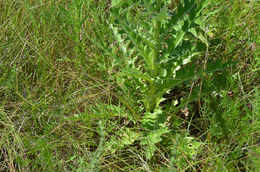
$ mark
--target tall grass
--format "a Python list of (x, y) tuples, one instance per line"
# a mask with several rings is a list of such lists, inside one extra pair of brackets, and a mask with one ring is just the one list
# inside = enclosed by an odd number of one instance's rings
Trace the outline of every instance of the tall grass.
[[(108, 84), (104, 79), (105, 73), (101, 77), (97, 71), (99, 60), (103, 55), (81, 35), (86, 33), (95, 37), (93, 30), (98, 30), (98, 24), (105, 22), (98, 13), (102, 12), (102, 16), (105, 17), (106, 3), (94, 4), (94, 2), (76, 1), (71, 2), (63, 1), (1, 1), (0, 5), (1, 47), (0, 96), (1, 108), (1, 170), (40, 171), (51, 171), (55, 169), (59, 171), (69, 170), (78, 166), (80, 159), (89, 160), (88, 152), (84, 147), (90, 145), (94, 148), (99, 145), (97, 140), (100, 136), (95, 136), (99, 129), (86, 118), (85, 122), (70, 121), (69, 117), (86, 112), (87, 107), (99, 101), (109, 103), (110, 99)], [(104, 35), (109, 34), (106, 30), (102, 30)]]

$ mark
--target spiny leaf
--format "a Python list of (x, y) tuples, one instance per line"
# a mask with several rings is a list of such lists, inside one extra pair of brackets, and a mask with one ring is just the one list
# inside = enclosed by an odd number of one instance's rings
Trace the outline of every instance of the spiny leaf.
[(232, 67), (232, 66), (236, 65), (236, 63), (231, 61), (228, 61), (224, 63), (223, 64), (221, 59), (217, 59), (216, 61), (208, 61), (206, 71), (205, 69), (204, 73), (212, 73), (216, 71), (222, 71), (228, 68), (228, 67)]
[(148, 135), (146, 135), (144, 139), (142, 139), (140, 143), (141, 145), (145, 145), (146, 147), (146, 157), (147, 159), (151, 159), (154, 154), (154, 153), (156, 149), (156, 148), (155, 144), (161, 142), (162, 138), (161, 137), (162, 135), (167, 133), (169, 132), (166, 127), (161, 127), (160, 129), (156, 130), (153, 131), (148, 133)]
[(143, 46), (141, 41), (143, 41), (147, 43), (152, 47), (154, 46), (154, 44), (140, 35), (132, 29), (126, 24), (125, 20), (121, 19), (117, 11), (115, 10), (111, 10), (112, 14), (116, 17), (118, 21), (120, 26), (121, 26), (125, 33), (131, 41), (131, 43), (135, 46), (142, 57), (146, 57), (147, 56), (147, 52), (144, 50), (144, 46)]
[(165, 37), (170, 31), (173, 27), (178, 21), (183, 19), (186, 14), (188, 14), (191, 9), (195, 7), (195, 0), (193, 0), (189, 1), (185, 0), (184, 4), (180, 4), (177, 9), (177, 11), (176, 11), (170, 15), (170, 19), (171, 18), (168, 22), (170, 22), (166, 25), (168, 25), (166, 30), (164, 32), (161, 37)]
[(149, 82), (149, 83), (153, 83), (154, 82), (153, 78), (152, 78), (147, 74), (143, 73), (139, 70), (132, 68), (126, 68), (124, 69), (116, 75), (121, 76), (126, 76), (139, 78)]
[(167, 10), (168, 9), (163, 8), (160, 12), (155, 14), (153, 17), (155, 20), (162, 21), (168, 18), (169, 16)]
[(133, 143), (139, 136), (139, 133), (138, 133), (133, 130), (129, 128), (125, 128), (127, 129), (121, 130), (121, 134), (120, 135), (122, 139), (122, 144), (125, 145), (129, 145)]
[(111, 7), (115, 7), (119, 5), (124, 1), (122, 0), (111, 0)]

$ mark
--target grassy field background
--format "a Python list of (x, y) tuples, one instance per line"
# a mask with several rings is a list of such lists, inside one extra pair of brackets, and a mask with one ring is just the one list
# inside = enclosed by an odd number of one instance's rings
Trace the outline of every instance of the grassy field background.
[[(117, 69), (113, 67), (113, 59), (102, 50), (94, 40), (105, 45), (120, 55), (110, 23), (114, 23), (114, 19), (110, 12), (111, 2), (103, 0), (69, 0), (0, 0), (0, 7), (0, 171), (158, 171), (260, 171), (259, 131), (260, 127), (259, 118), (259, 20), (259, 2), (255, 1), (233, 0), (212, 0), (204, 10), (204, 14), (207, 18), (211, 35), (208, 39), (210, 45), (207, 50), (208, 60), (213, 59), (236, 62), (236, 66), (227, 70), (204, 77), (203, 86), (201, 81), (194, 84), (204, 90), (213, 90), (210, 94), (202, 96), (187, 105), (189, 112), (188, 117), (179, 107), (177, 111), (165, 110), (169, 117), (168, 124), (170, 132), (162, 136), (162, 141), (154, 145), (155, 153), (151, 159), (146, 157), (146, 147), (141, 144), (142, 140), (135, 140), (134, 136), (144, 131), (141, 125), (144, 113), (140, 106), (139, 97), (130, 90), (123, 90), (118, 84), (114, 76)], [(167, 96), (181, 97), (184, 92), (192, 92), (193, 85), (172, 89), (172, 94)], [(172, 1), (173, 6), (178, 5), (178, 1)], [(143, 18), (137, 13), (136, 19)], [(198, 59), (204, 61), (204, 55)]]

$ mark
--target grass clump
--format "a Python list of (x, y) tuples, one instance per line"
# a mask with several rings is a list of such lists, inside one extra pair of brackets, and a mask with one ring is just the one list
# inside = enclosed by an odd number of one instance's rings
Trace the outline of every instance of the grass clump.
[(0, 2), (0, 154), (0, 171), (259, 171), (259, 60), (259, 10), (257, 1), (226, 0), (214, 1), (199, 1), (189, 0), (173, 1), (159, 0), (125, 1), (115, 0), (109, 1), (61, 0), (55, 1), (12, 0)]

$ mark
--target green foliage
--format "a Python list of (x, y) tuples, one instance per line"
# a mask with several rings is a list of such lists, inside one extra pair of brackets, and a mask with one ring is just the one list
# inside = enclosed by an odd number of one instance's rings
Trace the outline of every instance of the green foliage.
[[(121, 69), (117, 76), (135, 77), (136, 79), (131, 81), (141, 88), (141, 93), (143, 96), (143, 102), (147, 111), (154, 111), (155, 106), (166, 92), (185, 81), (194, 77), (200, 73), (195, 70), (184, 70), (178, 71), (179, 75), (175, 73), (181, 66), (189, 62), (191, 57), (197, 52), (191, 50), (195, 48), (195, 45), (185, 37), (186, 33), (190, 33), (189, 30), (199, 26), (195, 21), (200, 17), (201, 11), (205, 6), (206, 1), (200, 1), (196, 4), (195, 1), (186, 1), (182, 4), (179, 5), (178, 9), (173, 12), (167, 9), (167, 5), (160, 1), (153, 2), (147, 1), (143, 1), (139, 3), (135, 3), (129, 2), (125, 4), (127, 7), (116, 6), (111, 9), (112, 14), (115, 16), (115, 20), (119, 24), (112, 27), (116, 38), (119, 44), (120, 49), (124, 54), (125, 57), (120, 60), (118, 65), (122, 68)], [(140, 10), (138, 15), (147, 17), (147, 20), (141, 20), (135, 23), (131, 19), (131, 6), (137, 6)], [(137, 58), (133, 58), (131, 54), (139, 55)], [(145, 5), (150, 7), (148, 9), (142, 8), (144, 4)], [(142, 62), (137, 63), (137, 60)], [(121, 16), (128, 16), (124, 18)]]
[[(125, 89), (129, 89), (129, 85), (133, 85), (141, 93), (143, 102), (147, 112), (152, 112), (160, 101), (163, 95), (168, 91), (176, 86), (180, 85), (184, 82), (195, 78), (200, 75), (202, 71), (195, 64), (191, 66), (184, 65), (193, 60), (200, 52), (197, 51), (197, 46), (194, 39), (198, 33), (203, 32), (203, 27), (201, 11), (205, 8), (207, 1), (185, 1), (179, 5), (177, 9), (173, 11), (169, 10), (166, 2), (156, 1), (156, 3), (152, 1), (143, 1), (139, 3), (131, 2), (116, 5), (110, 10), (115, 17), (115, 21), (119, 24), (111, 26), (120, 50), (122, 53), (122, 58), (119, 57), (115, 58), (114, 66), (119, 65), (120, 71), (115, 75), (125, 79), (117, 79), (119, 84)], [(131, 10), (134, 6), (138, 7), (138, 15), (143, 17), (146, 16), (144, 20), (140, 20), (135, 23), (131, 17), (134, 15)], [(207, 68), (204, 72), (209, 73), (219, 70), (225, 65), (219, 63), (215, 63)], [(149, 6), (147, 9), (143, 8), (144, 5)], [(121, 85), (125, 82), (125, 87)], [(195, 33), (195, 37), (192, 37)]]
[(118, 0), (104, 1), (88, 0), (40, 0), (10, 0), (0, 2), (0, 171), (214, 171), (259, 171), (259, 33), (259, 2), (238, 0)]
[[(114, 33), (114, 36), (122, 56), (115, 57), (113, 66), (118, 66), (120, 71), (116, 73), (117, 82), (124, 91), (130, 89), (136, 92), (136, 95), (141, 94), (140, 98), (146, 111), (142, 120), (142, 126), (149, 131), (144, 131), (144, 136), (148, 137), (140, 144), (144, 145), (148, 145), (147, 158), (151, 158), (155, 149), (153, 145), (161, 141), (160, 137), (168, 132), (167, 127), (161, 125), (166, 122), (167, 116), (158, 105), (163, 101), (162, 96), (170, 90), (177, 86), (181, 86), (183, 82), (186, 82), (196, 78), (202, 74), (209, 73), (224, 69), (228, 64), (223, 64), (219, 61), (213, 65), (208, 65), (207, 69), (198, 68), (196, 64), (190, 65), (185, 65), (194, 60), (199, 54), (197, 42), (201, 41), (207, 44), (207, 40), (202, 36), (205, 30), (203, 20), (202, 10), (206, 7), (208, 1), (182, 1), (175, 10), (168, 9), (169, 2), (159, 0), (155, 1), (149, 1), (145, 0), (140, 2), (128, 1), (112, 1), (112, 6), (111, 11), (114, 17), (114, 22), (117, 24), (110, 25)], [(137, 16), (138, 20), (133, 18)], [(132, 11), (135, 7), (136, 11)]]

